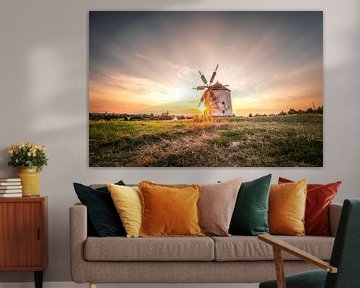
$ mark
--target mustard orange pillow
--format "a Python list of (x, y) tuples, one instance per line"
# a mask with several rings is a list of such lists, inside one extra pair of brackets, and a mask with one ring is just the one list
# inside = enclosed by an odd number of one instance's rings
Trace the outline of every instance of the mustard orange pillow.
[(188, 236), (193, 235), (198, 236), (202, 236), (203, 234), (198, 224), (199, 220), (197, 204), (200, 194), (200, 189), (199, 185), (191, 185), (177, 186), (156, 184), (148, 181), (142, 181), (138, 187), (141, 192), (142, 204), (142, 221), (140, 231), (140, 236), (146, 237), (147, 236)]
[(307, 179), (303, 179), (297, 182), (281, 184), (275, 184), (271, 185), (269, 197), (269, 228), (271, 234), (289, 235), (302, 236), (305, 234), (305, 229), (304, 222), (306, 205), (307, 187)]
[[(342, 181), (338, 181), (338, 182), (326, 184), (307, 184), (307, 198), (306, 202), (305, 223), (305, 234), (310, 235), (329, 236), (329, 225), (330, 227), (329, 218), (329, 207), (332, 201), (336, 195), (339, 187)], [(293, 181), (285, 178), (279, 177), (278, 184), (286, 183), (292, 183)]]

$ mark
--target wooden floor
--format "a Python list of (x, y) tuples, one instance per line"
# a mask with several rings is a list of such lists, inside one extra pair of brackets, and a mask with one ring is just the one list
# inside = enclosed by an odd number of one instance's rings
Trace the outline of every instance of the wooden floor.
[[(214, 284), (98, 284), (96, 288), (258, 288), (258, 284), (219, 284)], [(78, 284), (71, 282), (44, 282), (43, 288), (87, 288), (90, 286), (87, 284)], [(22, 283), (18, 283), (0, 282), (0, 288), (34, 288), (34, 284), (29, 282)]]

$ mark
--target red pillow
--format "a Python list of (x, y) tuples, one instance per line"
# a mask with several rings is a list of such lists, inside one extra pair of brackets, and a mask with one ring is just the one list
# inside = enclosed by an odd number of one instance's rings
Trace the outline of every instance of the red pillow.
[[(336, 195), (338, 188), (342, 181), (338, 181), (338, 182), (326, 184), (307, 184), (307, 195), (305, 217), (305, 234), (310, 235), (329, 236), (329, 205)], [(279, 177), (278, 184), (294, 182), (285, 178)]]

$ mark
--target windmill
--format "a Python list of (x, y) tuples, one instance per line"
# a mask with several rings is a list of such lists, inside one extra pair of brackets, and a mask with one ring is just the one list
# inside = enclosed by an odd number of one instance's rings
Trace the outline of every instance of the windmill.
[(209, 119), (214, 116), (215, 117), (233, 116), (232, 108), (231, 95), (231, 90), (227, 88), (230, 85), (222, 85), (221, 83), (217, 82), (213, 84), (219, 65), (217, 65), (214, 71), (211, 76), (209, 83), (205, 76), (199, 70), (200, 77), (204, 85), (198, 86), (192, 89), (204, 91), (198, 105), (199, 108), (202, 108), (204, 115), (204, 119)]

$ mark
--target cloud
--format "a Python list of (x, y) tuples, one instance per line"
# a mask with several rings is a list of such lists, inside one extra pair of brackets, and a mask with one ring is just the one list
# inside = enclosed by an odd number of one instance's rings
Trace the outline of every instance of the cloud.
[[(109, 112), (124, 113), (159, 113), (168, 110), (172, 113), (188, 113), (189, 103), (193, 106), (198, 99), (188, 87), (164, 85), (150, 79), (131, 76), (123, 74), (108, 74), (97, 80), (93, 80), (89, 82), (90, 98), (90, 103), (97, 103), (89, 106), (97, 110), (91, 112), (104, 112), (104, 109)], [(103, 100), (107, 109), (99, 105)], [(182, 112), (181, 111), (182, 107), (188, 107)]]
[[(294, 105), (299, 108), (316, 99), (316, 103), (322, 103), (322, 19), (311, 13), (275, 12), (203, 12), (199, 13), (189, 12), (115, 12), (105, 15), (96, 27), (91, 23), (90, 42), (95, 48), (90, 50), (90, 61), (89, 86), (90, 108), (116, 110), (122, 109), (134, 113), (148, 109), (149, 113), (166, 109), (188, 113), (190, 106), (199, 99), (202, 93), (191, 88), (202, 84), (197, 71), (201, 70), (208, 79), (217, 63), (220, 65), (215, 81), (231, 86), (234, 110), (241, 111), (268, 108), (282, 110)], [(111, 109), (111, 103), (116, 107)]]

